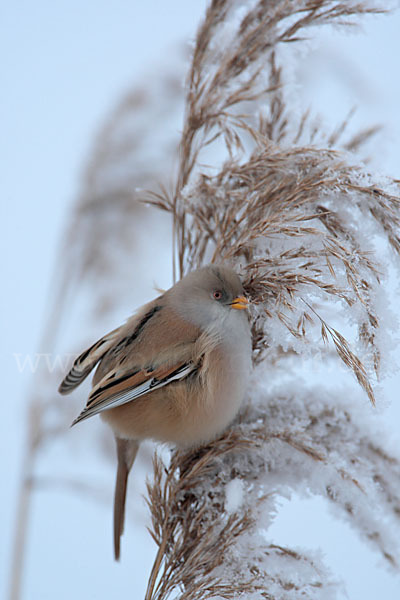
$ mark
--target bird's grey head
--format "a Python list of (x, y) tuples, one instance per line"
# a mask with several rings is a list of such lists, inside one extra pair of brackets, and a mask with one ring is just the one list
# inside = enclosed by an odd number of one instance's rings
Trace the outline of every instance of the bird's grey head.
[(204, 329), (216, 321), (222, 322), (231, 313), (237, 313), (238, 318), (247, 318), (244, 313), (249, 301), (245, 298), (243, 287), (239, 277), (232, 269), (221, 265), (210, 265), (191, 272), (180, 281), (168, 292), (171, 296), (182, 317), (187, 319)]

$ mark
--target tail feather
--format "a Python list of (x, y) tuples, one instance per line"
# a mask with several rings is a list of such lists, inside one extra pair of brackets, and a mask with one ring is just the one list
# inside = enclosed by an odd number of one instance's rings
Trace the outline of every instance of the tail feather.
[(116, 438), (118, 463), (114, 499), (114, 550), (115, 560), (119, 560), (120, 556), (120, 541), (124, 530), (125, 508), (127, 485), (128, 477), (139, 447), (139, 441)]

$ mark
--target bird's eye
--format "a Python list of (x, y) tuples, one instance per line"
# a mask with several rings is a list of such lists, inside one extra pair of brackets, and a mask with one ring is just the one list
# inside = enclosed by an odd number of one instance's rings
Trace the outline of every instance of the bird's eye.
[(213, 292), (213, 298), (216, 300), (220, 300), (222, 297), (222, 292), (219, 290), (217, 290)]

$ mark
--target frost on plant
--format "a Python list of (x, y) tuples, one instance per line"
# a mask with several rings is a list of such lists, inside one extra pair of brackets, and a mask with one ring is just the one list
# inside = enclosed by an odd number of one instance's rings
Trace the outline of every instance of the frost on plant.
[[(341, 144), (344, 126), (324, 138), (307, 113), (296, 118), (286, 100), (285, 63), (280, 57), (284, 46), (295, 48), (310, 31), (310, 26), (349, 22), (363, 13), (378, 12), (379, 7), (360, 2), (275, 0), (244, 3), (213, 1), (199, 28), (188, 77), (186, 107), (175, 193), (154, 198), (154, 204), (173, 213), (176, 248), (175, 266), (180, 275), (207, 262), (229, 262), (240, 272), (253, 305), (253, 356), (255, 368), (245, 408), (230, 430), (214, 443), (196, 452), (176, 452), (166, 470), (156, 458), (153, 482), (149, 484), (149, 502), (153, 523), (152, 534), (159, 548), (145, 598), (181, 597), (186, 599), (225, 598), (332, 598), (338, 590), (333, 576), (326, 571), (319, 556), (311, 555), (307, 550), (278, 547), (268, 542), (268, 527), (274, 517), (279, 498), (295, 493), (320, 495), (378, 551), (390, 567), (398, 570), (400, 463), (383, 446), (369, 419), (356, 409), (364, 401), (344, 372), (351, 373), (372, 404), (389, 345), (387, 298), (382, 282), (389, 261), (398, 267), (400, 212), (397, 182), (377, 179), (357, 162), (356, 155), (373, 128)], [(318, 384), (312, 373), (318, 363), (331, 368), (331, 385)]]

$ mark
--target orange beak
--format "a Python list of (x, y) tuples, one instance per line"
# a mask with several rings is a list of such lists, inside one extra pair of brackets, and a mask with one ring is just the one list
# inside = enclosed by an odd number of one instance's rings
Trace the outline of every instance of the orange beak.
[(240, 296), (238, 297), (237, 297), (232, 301), (231, 306), (232, 308), (241, 310), (243, 309), (247, 309), (249, 305), (249, 300), (244, 296)]

